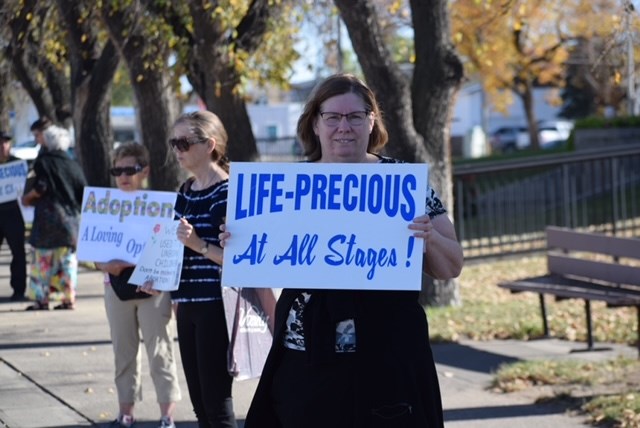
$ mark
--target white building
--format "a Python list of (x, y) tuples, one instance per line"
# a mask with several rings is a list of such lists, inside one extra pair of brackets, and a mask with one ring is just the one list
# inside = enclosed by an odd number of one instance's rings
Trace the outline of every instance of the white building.
[[(308, 82), (294, 86), (289, 97), (293, 101), (268, 104), (264, 103), (247, 104), (247, 109), (259, 151), (264, 159), (285, 160), (300, 155), (301, 149), (296, 139), (296, 130), (297, 122), (305, 103), (296, 100), (304, 98), (314, 83)], [(487, 135), (502, 126), (527, 126), (526, 116), (520, 99), (514, 95), (514, 102), (510, 105), (505, 115), (486, 106), (486, 96), (479, 83), (469, 83), (461, 88), (456, 99), (451, 123), (450, 134), (452, 142), (452, 151), (454, 156), (462, 156), (463, 152), (470, 153), (462, 149), (466, 137), (468, 141), (472, 134), (477, 137), (479, 128)], [(111, 111), (111, 118), (114, 135), (114, 143), (132, 140), (141, 141), (133, 107), (112, 106)], [(12, 125), (15, 143), (33, 139), (30, 130), (30, 124), (39, 117), (33, 104), (27, 99), (16, 107)], [(534, 92), (534, 109), (537, 120), (551, 120), (557, 118), (559, 107), (552, 105), (549, 101), (551, 94), (558, 89), (548, 88), (536, 88)], [(184, 110), (189, 111), (200, 108), (196, 105), (187, 105)]]

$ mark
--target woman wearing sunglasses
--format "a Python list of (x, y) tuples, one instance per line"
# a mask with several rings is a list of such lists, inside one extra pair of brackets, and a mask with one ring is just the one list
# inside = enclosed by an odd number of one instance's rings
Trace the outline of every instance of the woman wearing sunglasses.
[[(109, 426), (129, 428), (134, 424), (134, 403), (142, 399), (140, 332), (143, 337), (160, 412), (159, 428), (174, 428), (173, 415), (176, 403), (181, 397), (173, 348), (173, 331), (171, 321), (172, 314), (170, 297), (165, 293), (154, 295), (138, 292), (134, 286), (127, 283), (134, 270), (134, 265), (121, 260), (111, 260), (105, 263), (95, 263), (96, 267), (105, 273), (105, 307), (109, 324), (114, 353), (115, 371), (115, 381), (119, 405), (119, 415)], [(118, 146), (112, 154), (113, 165), (109, 172), (115, 179), (118, 189), (127, 192), (141, 190), (149, 173), (149, 152), (143, 145), (131, 142)]]
[[(232, 378), (227, 369), (227, 351), (229, 343), (220, 284), (222, 250), (219, 245), (218, 232), (226, 214), (228, 177), (229, 165), (226, 157), (227, 133), (220, 119), (213, 113), (206, 111), (198, 111), (181, 115), (173, 125), (173, 137), (169, 142), (180, 165), (192, 175), (180, 188), (175, 205), (176, 215), (180, 222), (177, 231), (177, 237), (185, 246), (179, 289), (171, 292), (172, 301), (177, 304), (177, 327), (181, 357), (190, 397), (199, 427), (224, 428), (236, 426), (231, 395), (232, 389)], [(143, 288), (149, 293), (151, 284), (147, 283)]]

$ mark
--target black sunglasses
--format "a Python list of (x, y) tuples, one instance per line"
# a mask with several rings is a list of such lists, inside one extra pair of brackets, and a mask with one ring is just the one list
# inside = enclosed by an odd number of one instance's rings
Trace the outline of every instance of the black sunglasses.
[(143, 167), (136, 165), (137, 166), (123, 167), (114, 167), (110, 168), (109, 172), (112, 176), (117, 177), (123, 174), (127, 176), (132, 176), (142, 171)]
[(185, 137), (180, 137), (178, 138), (173, 138), (169, 139), (169, 144), (172, 148), (176, 149), (180, 152), (185, 152), (189, 150), (192, 145), (200, 143), (205, 143), (206, 139), (189, 138)]

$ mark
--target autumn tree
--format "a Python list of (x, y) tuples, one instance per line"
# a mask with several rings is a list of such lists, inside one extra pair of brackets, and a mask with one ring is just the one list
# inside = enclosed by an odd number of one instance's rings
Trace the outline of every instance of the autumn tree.
[(66, 32), (60, 25), (57, 9), (47, 2), (34, 0), (6, 0), (0, 6), (0, 25), (7, 28), (10, 33), (7, 42), (4, 46), (4, 55), (11, 63), (13, 74), (31, 98), (40, 116), (45, 116), (67, 127), (71, 127), (71, 95), (65, 38)]
[(626, 111), (627, 90), (626, 85), (627, 53), (624, 45), (625, 39), (616, 34), (606, 39), (595, 37), (589, 39), (582, 37), (576, 39), (570, 49), (570, 55), (566, 65), (565, 84), (562, 93), (563, 106), (561, 112), (561, 116), (569, 118), (580, 118), (597, 114), (602, 115), (607, 108), (611, 108), (617, 111)]
[[(414, 35), (415, 61), (412, 77), (408, 77), (394, 60), (385, 40), (377, 19), (378, 14), (373, 0), (334, 0), (348, 30), (350, 38), (367, 82), (374, 91), (382, 106), (390, 136), (390, 141), (386, 149), (387, 154), (411, 162), (427, 162), (430, 166), (430, 183), (440, 194), (445, 204), (452, 210), (451, 157), (448, 131), (453, 97), (462, 79), (462, 65), (449, 39), (447, 0), (409, 1)], [(437, 305), (457, 304), (459, 297), (456, 280), (434, 281), (426, 276), (423, 282), (422, 302)]]
[(293, 48), (292, 37), (295, 31), (296, 14), (287, 0), (254, 0), (246, 2), (189, 0), (183, 3), (164, 4), (163, 8), (156, 4), (154, 10), (165, 17), (180, 41), (181, 46), (176, 46), (181, 53), (179, 58), (185, 74), (193, 88), (208, 109), (220, 117), (229, 135), (228, 155), (231, 160), (242, 161), (258, 160), (259, 156), (245, 102), (246, 81), (259, 86), (268, 83), (285, 86), (289, 68), (298, 55)]
[(579, 36), (589, 38), (616, 30), (620, 23), (619, 2), (615, 0), (573, 0), (561, 2), (550, 2), (538, 0), (510, 0), (503, 2), (456, 0), (451, 3), (453, 32), (456, 46), (466, 60), (467, 72), (480, 80), (496, 108), (503, 111), (510, 102), (512, 92), (520, 98), (527, 118), (532, 148), (540, 148), (533, 102), (533, 89), (537, 86), (549, 86), (562, 87), (564, 81), (565, 63), (569, 56), (569, 47)]

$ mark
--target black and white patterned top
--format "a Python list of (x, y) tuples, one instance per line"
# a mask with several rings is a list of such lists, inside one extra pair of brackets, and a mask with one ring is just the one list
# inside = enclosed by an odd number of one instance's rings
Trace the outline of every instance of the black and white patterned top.
[[(283, 344), (286, 348), (301, 351), (305, 351), (305, 343), (303, 325), (303, 314), (306, 305), (312, 297), (312, 293), (307, 292), (303, 292), (292, 303), (286, 323), (286, 327)], [(356, 352), (356, 338), (355, 323), (353, 319), (348, 319), (337, 323), (336, 328), (336, 332), (335, 353)], [(446, 210), (436, 192), (429, 186), (427, 189), (427, 196), (425, 206), (425, 212), (432, 218), (446, 213)], [(380, 163), (405, 163), (402, 161), (386, 157), (380, 157)]]
[[(223, 180), (203, 190), (192, 190), (190, 185), (183, 185), (177, 196), (175, 207), (176, 219), (184, 217), (194, 228), (197, 235), (211, 245), (219, 246), (219, 227), (224, 221), (226, 213), (228, 186), (228, 180)], [(185, 247), (179, 289), (171, 292), (172, 301), (177, 303), (221, 300), (221, 266), (215, 263), (198, 252)]]

